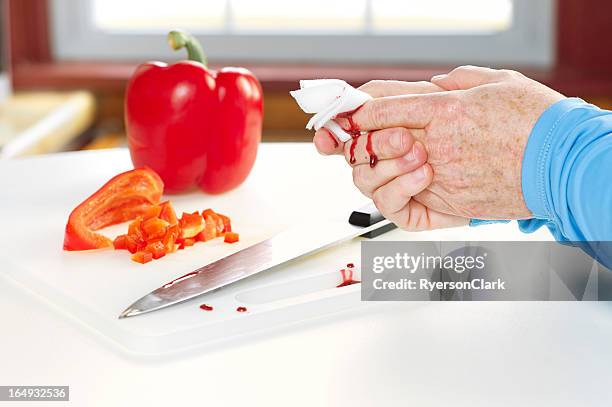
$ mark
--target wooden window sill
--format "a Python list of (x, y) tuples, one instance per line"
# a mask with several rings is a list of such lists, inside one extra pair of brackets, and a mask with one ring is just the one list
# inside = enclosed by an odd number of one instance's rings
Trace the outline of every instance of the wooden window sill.
[[(15, 66), (12, 73), (13, 84), (16, 90), (45, 88), (60, 89), (71, 89), (84, 88), (102, 92), (110, 92), (114, 93), (122, 91), (137, 64), (133, 63), (85, 62), (62, 62), (57, 63), (23, 64)], [(372, 79), (392, 79), (408, 81), (429, 80), (431, 76), (449, 71), (452, 67), (379, 66), (331, 65), (271, 65), (260, 64), (248, 66), (259, 79), (266, 91), (286, 92), (295, 88), (299, 79), (310, 78), (342, 78), (354, 85), (359, 85)], [(525, 70), (524, 73), (568, 95), (575, 95), (583, 97), (599, 97), (612, 95), (612, 79), (609, 75), (576, 73), (569, 70), (556, 69), (552, 71)]]

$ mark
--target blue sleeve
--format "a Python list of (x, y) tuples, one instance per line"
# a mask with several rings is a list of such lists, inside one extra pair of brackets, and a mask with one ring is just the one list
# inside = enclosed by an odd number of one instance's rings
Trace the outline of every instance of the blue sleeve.
[[(525, 203), (535, 218), (518, 222), (520, 229), (525, 232), (532, 232), (544, 225), (548, 227), (556, 240), (564, 242), (593, 242), (612, 241), (612, 112), (600, 109), (577, 98), (569, 98), (556, 103), (547, 109), (536, 122), (527, 143), (522, 163), (522, 187)], [(583, 249), (606, 265), (610, 265), (612, 253), (601, 253), (601, 245), (598, 250), (594, 245), (580, 245)], [(480, 221), (472, 220), (471, 225), (477, 225)]]
[(526, 204), (536, 219), (546, 222), (550, 227), (557, 240), (582, 241), (603, 241), (612, 240), (612, 112), (600, 109), (579, 99), (571, 98), (556, 103), (545, 111), (534, 126), (525, 150), (522, 169), (522, 188)]

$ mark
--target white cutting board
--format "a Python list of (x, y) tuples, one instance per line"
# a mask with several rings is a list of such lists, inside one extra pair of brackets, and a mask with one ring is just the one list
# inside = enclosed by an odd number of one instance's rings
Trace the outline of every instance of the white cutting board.
[[(116, 319), (120, 312), (138, 298), (165, 283), (210, 262), (263, 240), (278, 232), (305, 222), (347, 219), (350, 211), (368, 202), (352, 185), (350, 170), (341, 157), (320, 157), (309, 143), (299, 144), (262, 144), (254, 171), (241, 187), (224, 195), (210, 196), (197, 192), (184, 195), (170, 196), (178, 212), (200, 210), (210, 207), (231, 217), (234, 229), (240, 233), (240, 243), (229, 245), (219, 240), (203, 243), (144, 265), (132, 262), (126, 251), (64, 252), (62, 246), (65, 223), (71, 210), (112, 176), (131, 168), (128, 151), (123, 149), (59, 154), (0, 162), (0, 214), (3, 232), (0, 236), (0, 275), (33, 293), (62, 313), (106, 338), (119, 349), (132, 355), (153, 356), (175, 352), (310, 319), (346, 309), (371, 305), (360, 301), (359, 285), (334, 288), (342, 280), (339, 271), (348, 262), (359, 264), (359, 239), (312, 256), (280, 266), (195, 300), (149, 314), (121, 320)], [(420, 234), (392, 231), (382, 239), (410, 240), (525, 239), (513, 225), (495, 225), (478, 228), (464, 228)], [(118, 225), (104, 231), (110, 236), (124, 232), (126, 225)], [(212, 305), (215, 309), (210, 312), (199, 310), (201, 303)], [(247, 313), (236, 312), (238, 306), (247, 306)], [(529, 237), (548, 239), (548, 235), (536, 234)], [(0, 284), (10, 283), (0, 278)]]

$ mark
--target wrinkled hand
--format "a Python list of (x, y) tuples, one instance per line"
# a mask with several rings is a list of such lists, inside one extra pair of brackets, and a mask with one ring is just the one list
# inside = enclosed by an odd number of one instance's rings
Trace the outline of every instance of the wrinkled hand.
[[(410, 132), (402, 128), (393, 128), (375, 131), (371, 133), (372, 149), (379, 159), (375, 167), (370, 167), (369, 163), (370, 157), (366, 149), (367, 137), (358, 137), (354, 151), (355, 162), (351, 163), (350, 142), (340, 143), (324, 128), (315, 133), (314, 142), (321, 154), (344, 154), (347, 161), (353, 168), (353, 177), (355, 185), (367, 196), (373, 198), (378, 208), (384, 216), (405, 230), (423, 230), (464, 225), (468, 223), (467, 219), (434, 211), (411, 198), (422, 191), (432, 182), (433, 172), (431, 167), (427, 162), (427, 152), (422, 143), (415, 141)], [(443, 89), (428, 82), (372, 81), (359, 88), (375, 98), (407, 94), (418, 94), (444, 91)], [(349, 126), (347, 119), (337, 119), (345, 128)]]
[[(523, 153), (532, 128), (544, 110), (564, 96), (516, 72), (467, 66), (458, 68), (448, 74), (432, 78), (432, 84), (449, 91), (443, 92), (378, 97), (367, 103), (352, 115), (353, 122), (362, 130), (371, 131), (388, 128), (405, 127), (404, 132), (420, 142), (426, 147), (429, 162), (434, 175), (430, 185), (415, 195), (413, 200), (436, 212), (468, 218), (501, 219), (522, 219), (532, 216), (524, 201), (521, 185), (521, 173)], [(384, 216), (388, 214), (387, 201), (391, 198), (376, 191), (371, 195)], [(315, 143), (321, 152), (329, 153), (321, 143), (322, 135), (316, 134)]]

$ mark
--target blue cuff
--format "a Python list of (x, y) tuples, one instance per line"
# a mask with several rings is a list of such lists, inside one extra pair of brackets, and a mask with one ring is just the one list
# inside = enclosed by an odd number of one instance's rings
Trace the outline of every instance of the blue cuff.
[(549, 179), (548, 169), (551, 158), (551, 145), (556, 135), (555, 131), (567, 113), (578, 106), (582, 106), (586, 104), (581, 98), (569, 98), (560, 101), (549, 107), (540, 117), (533, 128), (528, 140), (523, 158), (522, 169), (522, 191), (526, 205), (536, 219), (554, 219), (547, 195)]
[(483, 225), (498, 223), (508, 223), (511, 221), (509, 220), (492, 220), (474, 219), (470, 219), (470, 221), (469, 226), (474, 227), (480, 226)]

